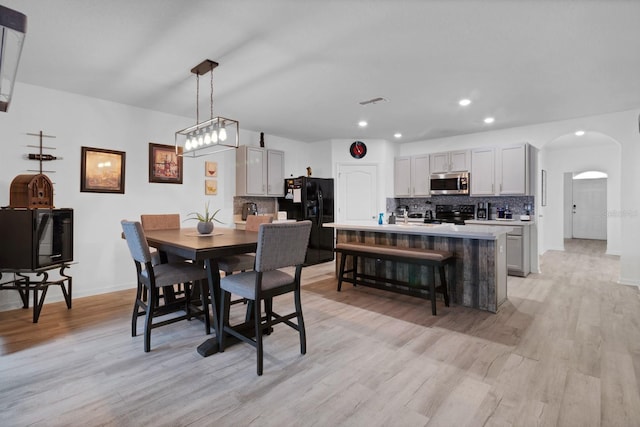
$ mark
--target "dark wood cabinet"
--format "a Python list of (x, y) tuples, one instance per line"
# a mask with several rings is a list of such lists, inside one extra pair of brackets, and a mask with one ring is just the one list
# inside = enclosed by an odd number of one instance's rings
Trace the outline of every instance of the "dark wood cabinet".
[(0, 214), (0, 269), (9, 270), (32, 270), (73, 261), (73, 209), (1, 209)]

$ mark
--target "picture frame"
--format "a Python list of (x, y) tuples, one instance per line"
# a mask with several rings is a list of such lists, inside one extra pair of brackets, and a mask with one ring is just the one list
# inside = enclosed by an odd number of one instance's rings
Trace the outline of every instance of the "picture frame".
[(217, 195), (217, 180), (215, 179), (205, 179), (205, 195)]
[(168, 145), (149, 143), (149, 183), (160, 183), (183, 184), (183, 166), (182, 147), (178, 147), (178, 153), (176, 153), (176, 148), (172, 145)]
[(218, 176), (218, 163), (216, 162), (205, 161), (205, 177), (214, 178)]
[(114, 193), (125, 194), (125, 167), (126, 153), (121, 151), (81, 146), (81, 173), (80, 192), (108, 193)]

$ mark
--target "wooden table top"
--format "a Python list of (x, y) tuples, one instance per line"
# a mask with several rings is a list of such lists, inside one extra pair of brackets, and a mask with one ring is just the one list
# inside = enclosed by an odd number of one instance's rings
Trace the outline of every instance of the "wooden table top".
[(250, 252), (254, 252), (257, 247), (258, 233), (242, 230), (216, 227), (210, 235), (200, 235), (195, 228), (185, 228), (169, 230), (162, 230), (144, 231), (149, 245), (161, 251), (174, 254), (197, 261)]

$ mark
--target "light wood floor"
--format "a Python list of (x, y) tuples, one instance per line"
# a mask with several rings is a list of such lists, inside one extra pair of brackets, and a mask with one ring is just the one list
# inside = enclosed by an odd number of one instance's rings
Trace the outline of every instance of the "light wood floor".
[[(63, 303), (45, 304), (39, 324), (31, 324), (31, 309), (0, 312), (0, 424), (4, 426), (42, 425), (191, 426), (424, 426), (640, 426), (640, 297), (636, 288), (616, 284), (618, 258), (603, 255), (604, 246), (588, 241), (569, 242), (566, 252), (548, 252), (541, 260), (542, 273), (523, 278), (508, 277), (509, 300), (494, 314), (438, 303), (438, 316), (432, 317), (426, 301), (370, 289), (347, 287), (337, 294), (332, 264), (304, 269), (303, 303), (308, 335), (308, 353), (300, 356), (297, 333), (281, 324), (265, 341), (265, 366), (262, 378), (255, 375), (255, 349), (242, 343), (222, 353), (204, 359), (194, 350), (205, 338), (201, 321), (181, 322), (153, 331), (151, 353), (144, 354), (142, 337), (130, 338), (128, 323), (134, 294), (128, 291), (74, 300), (74, 308), (68, 312)], [(290, 303), (289, 297), (275, 303), (276, 309)]]

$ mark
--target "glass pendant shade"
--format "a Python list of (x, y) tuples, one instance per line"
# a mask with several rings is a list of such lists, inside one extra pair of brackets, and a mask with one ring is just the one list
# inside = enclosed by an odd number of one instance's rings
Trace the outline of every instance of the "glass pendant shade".
[[(230, 149), (238, 148), (239, 144), (239, 122), (232, 119), (221, 117), (213, 117), (213, 70), (219, 64), (210, 60), (205, 60), (190, 71), (198, 77), (198, 92), (196, 100), (196, 124), (187, 128), (175, 132), (175, 144), (176, 154), (186, 157), (199, 157)], [(211, 90), (210, 105), (211, 119), (199, 123), (199, 76), (207, 73), (211, 73)]]

